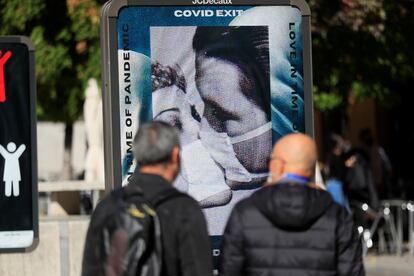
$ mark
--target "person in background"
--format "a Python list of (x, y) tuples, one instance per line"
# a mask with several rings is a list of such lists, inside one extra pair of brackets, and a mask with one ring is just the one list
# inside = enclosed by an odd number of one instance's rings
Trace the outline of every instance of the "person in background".
[(345, 157), (344, 153), (345, 149), (345, 141), (340, 135), (336, 134), (331, 134), (328, 139), (328, 152), (326, 160), (327, 162), (327, 166), (325, 172), (326, 178), (333, 178), (338, 179), (342, 181), (346, 176), (346, 172)]
[[(356, 210), (360, 209), (359, 206), (366, 203), (370, 208), (368, 209), (375, 211), (380, 208), (380, 201), (377, 188), (379, 185), (375, 182), (376, 177), (372, 166), (376, 167), (373, 163), (371, 155), (373, 143), (372, 137), (367, 130), (360, 131), (360, 140), (361, 146), (350, 149), (345, 155), (345, 159), (353, 160), (349, 166), (346, 175), (347, 190), (350, 203)], [(358, 221), (358, 214), (355, 214)]]
[(346, 177), (348, 166), (352, 166), (352, 157), (346, 161), (345, 154), (345, 141), (340, 135), (336, 134), (330, 134), (328, 142), (328, 148), (329, 146), (327, 157), (326, 159), (327, 163), (325, 170), (325, 175), (326, 181), (325, 183), (327, 191), (330, 193), (334, 201), (340, 205), (347, 209), (348, 212), (352, 212), (351, 211), (347, 197), (346, 181)]
[(317, 188), (311, 181), (314, 173), (317, 156), (316, 145), (311, 138), (303, 134), (290, 134), (280, 139), (274, 147), (269, 165), (271, 177), (267, 186), (257, 191), (250, 197), (239, 202), (233, 210), (229, 220), (223, 237), (220, 266), (220, 273), (224, 276), (249, 275), (348, 275), (365, 275), (362, 258), (361, 244), (351, 216), (346, 210), (335, 203), (327, 192)]
[[(381, 152), (385, 152), (375, 145), (371, 132), (367, 127), (359, 132), (360, 147), (353, 148), (346, 153), (346, 157), (353, 160), (347, 171), (346, 178), (348, 197), (353, 213), (354, 219), (356, 224), (366, 229), (369, 229), (374, 221), (378, 218), (379, 214), (378, 212), (381, 205), (379, 193), (383, 185), (378, 182), (384, 178), (379, 176), (384, 174), (387, 164), (390, 162), (381, 161)], [(384, 190), (382, 190), (383, 195), (384, 197)]]
[(381, 199), (386, 199), (390, 197), (391, 188), (390, 185), (390, 180), (392, 173), (392, 168), (391, 163), (385, 151), (375, 140), (372, 133), (371, 129), (365, 128), (360, 131), (359, 136), (360, 143), (361, 149), (368, 164), (372, 173), (374, 185), (378, 193), (378, 197)]

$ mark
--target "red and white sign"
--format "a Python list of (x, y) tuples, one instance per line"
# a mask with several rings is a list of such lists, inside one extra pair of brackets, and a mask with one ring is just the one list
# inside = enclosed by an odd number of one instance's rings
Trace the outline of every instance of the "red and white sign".
[(0, 103), (5, 102), (6, 100), (6, 90), (4, 73), (4, 69), (5, 65), (9, 59), (12, 55), (12, 51), (8, 51), (3, 54), (1, 50), (0, 52)]

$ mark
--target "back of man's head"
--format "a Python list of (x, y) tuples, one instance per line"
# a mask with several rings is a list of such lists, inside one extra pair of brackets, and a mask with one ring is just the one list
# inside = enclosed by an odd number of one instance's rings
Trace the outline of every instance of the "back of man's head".
[(134, 157), (139, 167), (148, 166), (160, 165), (170, 162), (174, 149), (179, 148), (179, 135), (176, 128), (164, 122), (156, 121), (155, 122), (147, 123), (141, 125), (134, 139), (133, 148)]
[(312, 177), (314, 174), (317, 158), (317, 149), (314, 140), (310, 137), (304, 134), (291, 134), (281, 138), (274, 147), (272, 154), (271, 161), (269, 166), (272, 177), (272, 183), (277, 182), (285, 173), (291, 173), (306, 177)]

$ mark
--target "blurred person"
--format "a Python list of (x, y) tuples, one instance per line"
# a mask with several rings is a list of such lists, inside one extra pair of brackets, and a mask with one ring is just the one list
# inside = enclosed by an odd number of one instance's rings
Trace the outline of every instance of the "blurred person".
[(365, 128), (360, 131), (359, 136), (359, 140), (361, 145), (361, 149), (364, 153), (364, 157), (370, 168), (372, 173), (373, 181), (380, 199), (385, 199), (390, 197), (390, 181), (392, 170), (391, 163), (385, 151), (375, 140), (372, 133), (371, 129)]
[[(378, 218), (378, 211), (381, 205), (378, 190), (379, 184), (376, 184), (376, 179), (373, 167), (378, 167), (374, 162), (378, 164), (378, 156), (373, 158), (372, 156), (375, 156), (374, 142), (371, 131), (367, 128), (365, 128), (359, 133), (360, 147), (356, 147), (349, 150), (346, 154), (346, 158), (353, 161), (348, 167), (346, 178), (348, 197), (356, 224), (365, 228), (369, 229), (374, 221)], [(376, 162), (372, 159), (377, 159)]]
[(326, 178), (339, 179), (337, 180), (343, 181), (346, 176), (345, 153), (345, 140), (340, 135), (336, 134), (331, 134), (328, 138), (328, 151), (326, 159), (327, 163), (325, 172)]
[(330, 134), (328, 141), (328, 153), (326, 158), (327, 162), (325, 173), (326, 183), (325, 183), (327, 191), (330, 193), (335, 202), (346, 208), (348, 212), (351, 212), (347, 196), (346, 182), (347, 166), (346, 164), (352, 162), (351, 160), (345, 160), (345, 141), (340, 135), (336, 134)]
[(280, 139), (274, 147), (269, 165), (271, 178), (266, 186), (253, 194), (250, 198), (243, 200), (236, 205), (230, 217), (223, 237), (220, 270), (222, 275), (348, 275), (364, 275), (361, 245), (351, 217), (345, 210), (335, 203), (327, 192), (317, 188), (311, 181), (314, 173), (317, 156), (316, 145), (310, 137), (302, 134), (290, 134)]
[(368, 129), (365, 129), (360, 132), (360, 137), (361, 147), (352, 148), (346, 153), (345, 158), (353, 161), (348, 166), (346, 177), (347, 187), (350, 203), (355, 206), (367, 203), (371, 209), (376, 210), (380, 207), (380, 203), (377, 186), (375, 182), (375, 179), (371, 154), (371, 148), (373, 145), (373, 139)]
[[(177, 191), (172, 185), (180, 170), (180, 148), (178, 131), (172, 126), (163, 122), (154, 122), (141, 125), (134, 139), (133, 149), (138, 168), (129, 181), (128, 185), (113, 192), (100, 202), (92, 217), (87, 236), (84, 253), (82, 275), (108, 275), (112, 276), (127, 275), (142, 275), (197, 276), (212, 275), (212, 261), (210, 243), (204, 217), (196, 201), (187, 195)], [(144, 220), (153, 218), (153, 223), (148, 227)]]

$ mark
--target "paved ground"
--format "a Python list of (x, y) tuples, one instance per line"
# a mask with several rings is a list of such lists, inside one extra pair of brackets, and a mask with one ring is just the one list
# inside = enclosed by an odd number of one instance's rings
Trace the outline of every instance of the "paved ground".
[(410, 256), (406, 255), (399, 257), (388, 255), (382, 256), (370, 255), (365, 258), (365, 265), (367, 276), (414, 276), (414, 256)]

